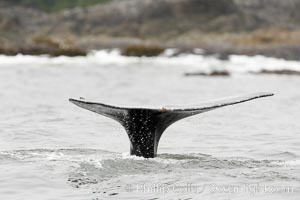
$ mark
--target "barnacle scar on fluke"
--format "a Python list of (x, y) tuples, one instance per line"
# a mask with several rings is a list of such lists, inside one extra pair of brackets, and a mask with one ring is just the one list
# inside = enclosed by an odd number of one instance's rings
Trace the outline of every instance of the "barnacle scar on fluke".
[(147, 158), (152, 158), (156, 156), (157, 152), (158, 144), (163, 132), (165, 131), (168, 126), (181, 119), (205, 112), (222, 107), (237, 104), (263, 97), (274, 96), (270, 93), (257, 93), (248, 95), (233, 97), (192, 106), (175, 106), (173, 107), (165, 106), (161, 108), (140, 108), (120, 107), (92, 102), (88, 102), (83, 100), (69, 99), (69, 101), (80, 107), (97, 113), (115, 120), (121, 124), (125, 129), (129, 137), (130, 143), (130, 154)]

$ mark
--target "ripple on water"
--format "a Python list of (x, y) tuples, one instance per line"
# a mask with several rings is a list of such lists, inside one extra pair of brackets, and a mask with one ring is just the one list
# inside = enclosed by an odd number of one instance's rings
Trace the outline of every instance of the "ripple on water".
[(150, 174), (167, 174), (175, 177), (181, 173), (192, 173), (197, 172), (199, 177), (202, 174), (217, 174), (228, 177), (241, 177), (249, 179), (264, 180), (270, 181), (279, 180), (293, 180), (300, 181), (296, 177), (286, 172), (286, 169), (292, 169), (299, 168), (300, 162), (299, 160), (288, 161), (284, 160), (258, 160), (246, 158), (231, 157), (219, 158), (204, 154), (161, 154), (155, 158), (147, 159), (130, 155), (92, 149), (59, 149), (55, 150), (43, 149), (35, 149), (31, 150), (21, 150), (0, 152), (0, 165), (9, 162), (21, 162), (44, 163), (48, 165), (52, 165), (57, 167), (64, 165), (69, 167), (67, 182), (73, 187), (78, 188), (87, 187), (121, 177), (132, 176), (146, 176)]

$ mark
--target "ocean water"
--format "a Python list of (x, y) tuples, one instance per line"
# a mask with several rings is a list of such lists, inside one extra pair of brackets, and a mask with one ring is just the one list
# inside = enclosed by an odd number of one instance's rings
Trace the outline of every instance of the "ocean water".
[[(173, 50), (168, 50), (164, 55), (154, 58), (129, 58), (120, 56), (117, 50), (111, 51), (94, 51), (86, 57), (69, 58), (65, 57), (51, 58), (44, 56), (37, 57), (20, 55), (12, 57), (0, 55), (0, 199), (11, 200), (59, 199), (86, 200), (111, 199), (299, 199), (300, 193), (300, 76), (270, 75), (255, 75), (251, 73), (263, 69), (290, 69), (300, 71), (300, 62), (277, 59), (260, 56), (250, 57), (233, 55), (227, 60), (219, 60), (213, 57), (205, 57), (201, 55), (182, 54), (175, 57), (169, 56)], [(184, 119), (170, 126), (164, 133), (159, 143), (158, 158), (146, 159), (129, 155), (129, 142), (128, 137), (122, 127), (112, 120), (77, 107), (67, 101), (71, 97), (83, 97), (89, 100), (117, 105), (152, 106), (191, 104), (208, 101), (213, 99), (254, 92), (273, 92), (275, 96), (256, 100), (237, 105), (226, 107)], [(183, 76), (187, 72), (207, 72), (224, 68), (233, 74), (229, 77), (219, 77)]]

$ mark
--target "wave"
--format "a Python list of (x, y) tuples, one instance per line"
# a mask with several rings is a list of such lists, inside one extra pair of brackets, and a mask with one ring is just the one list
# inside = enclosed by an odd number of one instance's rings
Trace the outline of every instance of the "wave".
[(284, 151), (286, 152), (282, 152), (268, 155), (272, 158), (276, 158), (285, 159), (296, 159), (298, 156), (294, 153), (288, 151)]
[(262, 70), (290, 70), (300, 72), (300, 62), (262, 56), (261, 55), (253, 56), (233, 55), (229, 56), (228, 60), (221, 60), (213, 56), (206, 56), (199, 54), (184, 53), (180, 54), (176, 54), (177, 50), (175, 49), (168, 49), (161, 56), (153, 57), (130, 57), (122, 56), (117, 48), (113, 50), (102, 50), (90, 52), (87, 56), (75, 57), (71, 57), (61, 56), (57, 57), (41, 56), (34, 56), (24, 55), (8, 56), (0, 55), (0, 66), (43, 66), (72, 65), (95, 66), (117, 66), (141, 64), (163, 67), (165, 66), (183, 69), (186, 73), (201, 72), (208, 73), (214, 71), (226, 70), (232, 73), (241, 73), (258, 72)]
[(126, 168), (123, 164), (137, 165), (136, 167), (142, 163), (143, 167), (146, 164), (156, 164), (157, 166), (166, 165), (173, 165), (173, 167), (204, 168), (236, 168), (241, 167), (245, 168), (262, 167), (275, 167), (290, 163), (293, 165), (298, 164), (300, 160), (258, 160), (240, 157), (232, 157), (218, 158), (210, 155), (198, 153), (184, 154), (158, 154), (158, 156), (154, 158), (146, 158), (129, 155), (129, 153), (118, 153), (95, 149), (34, 149), (30, 150), (22, 150), (4, 151), (0, 152), (0, 161), (41, 161), (52, 161), (79, 162), (94, 163), (94, 161), (101, 162), (103, 166), (108, 168), (116, 166), (122, 166)]
[(60, 169), (63, 165), (66, 169), (67, 176), (66, 180), (71, 186), (76, 188), (90, 186), (97, 184), (101, 184), (106, 181), (117, 180), (129, 180), (133, 176), (143, 176), (149, 174), (157, 174), (168, 175), (174, 177), (181, 178), (180, 174), (185, 173), (212, 174), (218, 173), (222, 176), (234, 178), (239, 177), (250, 179), (277, 180), (299, 180), (295, 175), (286, 173), (288, 169), (296, 170), (300, 165), (300, 160), (259, 160), (247, 158), (233, 157), (220, 158), (209, 155), (197, 153), (189, 154), (159, 154), (158, 157), (148, 159), (129, 155), (128, 153), (119, 153), (93, 149), (33, 149), (31, 150), (26, 150), (4, 151), (0, 152), (0, 164), (13, 165), (20, 162), (23, 162), (40, 165), (44, 163), (47, 167), (51, 166), (52, 169)]

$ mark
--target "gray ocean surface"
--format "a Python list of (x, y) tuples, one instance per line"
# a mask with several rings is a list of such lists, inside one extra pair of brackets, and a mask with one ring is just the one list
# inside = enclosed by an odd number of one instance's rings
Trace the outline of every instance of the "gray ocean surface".
[[(214, 58), (188, 54), (172, 57), (171, 49), (166, 54), (156, 58), (128, 58), (119, 55), (118, 51), (103, 51), (93, 52), (86, 57), (69, 58), (65, 57), (51, 58), (44, 56), (37, 57), (19, 55), (14, 57), (0, 56), (0, 199), (11, 200), (55, 200), (145, 199), (300, 199), (300, 76), (268, 75), (255, 75), (248, 72), (264, 69), (287, 69), (300, 70), (300, 62), (261, 57), (232, 56), (226, 61)], [(159, 144), (158, 157), (151, 159), (145, 159), (129, 155), (129, 141), (124, 129), (115, 121), (77, 107), (67, 101), (71, 97), (83, 97), (88, 100), (117, 105), (152, 106), (178, 105), (199, 103), (219, 98), (255, 92), (273, 92), (275, 96), (219, 109), (191, 117), (175, 123), (164, 132)], [(225, 69), (233, 74), (229, 77), (185, 77), (184, 73), (192, 71), (205, 71)]]

